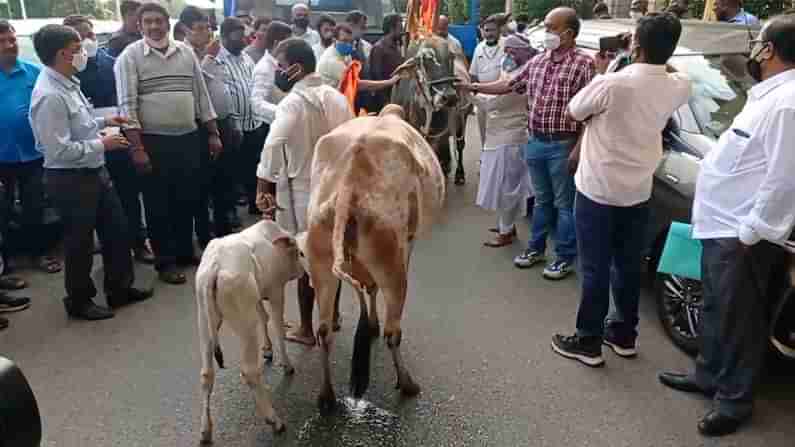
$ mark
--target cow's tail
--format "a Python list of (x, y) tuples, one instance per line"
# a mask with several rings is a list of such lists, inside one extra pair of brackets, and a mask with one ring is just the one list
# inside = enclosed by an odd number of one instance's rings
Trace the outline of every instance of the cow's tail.
[[(205, 331), (206, 341), (209, 347), (213, 349), (213, 354), (219, 368), (225, 369), (223, 353), (220, 346), (218, 335), (222, 320), (220, 310), (217, 305), (218, 280), (219, 268), (217, 263), (213, 255), (216, 251), (215, 243), (211, 242), (205, 251), (210, 265), (200, 266), (200, 272), (197, 272), (197, 286), (196, 291), (199, 304), (199, 329), (201, 332)], [(211, 315), (216, 315), (217, 322), (212, 321)], [(210, 312), (212, 306), (213, 312)]]
[[(361, 283), (344, 270), (345, 260), (352, 243), (356, 236), (356, 224), (355, 217), (351, 214), (355, 195), (350, 183), (352, 173), (349, 171), (345, 176), (335, 202), (335, 214), (332, 244), (334, 260), (332, 270), (333, 274), (339, 279), (348, 283), (354, 288), (360, 303), (360, 317), (355, 334), (352, 358), (350, 386), (352, 395), (356, 398), (361, 398), (369, 387), (372, 337), (368, 321), (367, 303), (364, 297), (364, 289)], [(360, 150), (358, 146), (352, 148), (354, 160)], [(351, 165), (355, 162), (351, 160)]]

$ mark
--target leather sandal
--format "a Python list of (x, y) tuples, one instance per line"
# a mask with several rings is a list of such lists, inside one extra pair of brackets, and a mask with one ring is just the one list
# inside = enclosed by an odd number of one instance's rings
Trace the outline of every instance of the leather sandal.
[(158, 273), (158, 278), (163, 282), (174, 285), (181, 285), (186, 283), (187, 279), (184, 274), (173, 270), (168, 271), (163, 271)]
[[(492, 233), (500, 233), (500, 231), (498, 228), (494, 227), (490, 228), (487, 230)], [(514, 226), (510, 234), (511, 236), (516, 237), (517, 235), (517, 230), (515, 226)]]
[(506, 235), (501, 234), (497, 234), (494, 239), (485, 242), (484, 245), (488, 247), (498, 248), (510, 245), (514, 242), (515, 237), (510, 233)]

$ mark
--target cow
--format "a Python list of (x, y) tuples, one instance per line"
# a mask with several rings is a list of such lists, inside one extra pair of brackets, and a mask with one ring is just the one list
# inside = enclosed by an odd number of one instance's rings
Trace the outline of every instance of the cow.
[(212, 440), (212, 421), (210, 413), (210, 398), (214, 383), (213, 354), (220, 368), (224, 368), (223, 357), (218, 340), (218, 332), (224, 321), (241, 340), (241, 377), (254, 393), (258, 413), (280, 434), (286, 428), (273, 409), (269, 391), (263, 381), (259, 357), (258, 330), (263, 330), (265, 335), (264, 350), (267, 357), (271, 344), (267, 332), (269, 317), (263, 305), (263, 299), (268, 299), (272, 311), (281, 361), (284, 365), (286, 374), (295, 372), (286, 353), (284, 337), (284, 288), (286, 283), (303, 275), (304, 271), (295, 239), (280, 228), (275, 222), (263, 220), (241, 232), (211, 241), (205, 250), (196, 275), (196, 292), (201, 360), (201, 385), (204, 399), (201, 427), (201, 441), (209, 444)]
[[(342, 125), (320, 139), (317, 144), (312, 167), (312, 181), (307, 232), (298, 238), (301, 251), (304, 255), (320, 309), (318, 337), (322, 352), (322, 387), (319, 397), (320, 409), (329, 411), (337, 400), (331, 384), (330, 351), (333, 344), (333, 319), (335, 294), (339, 280), (347, 282), (355, 289), (360, 305), (360, 316), (354, 339), (351, 379), (351, 391), (354, 397), (361, 397), (368, 387), (371, 341), (380, 333), (376, 299), (379, 290), (383, 291), (386, 311), (384, 333), (397, 373), (397, 385), (404, 395), (416, 395), (419, 391), (403, 361), (399, 350), (402, 338), (401, 319), (406, 301), (409, 261), (415, 239), (428, 229), (442, 207), (445, 194), (444, 176), (433, 150), (421, 134), (403, 119), (404, 111), (398, 105), (389, 105), (377, 116), (357, 118)], [(365, 291), (369, 296), (369, 304), (365, 299)]]
[(464, 144), (463, 132), (465, 120), (460, 119), (461, 111), (458, 107), (459, 95), (455, 87), (457, 77), (463, 73), (468, 79), (464, 61), (462, 71), (460, 58), (450, 50), (448, 40), (437, 36), (425, 36), (410, 44), (407, 50), (407, 60), (394, 72), (403, 78), (393, 89), (391, 102), (401, 106), (406, 113), (406, 118), (428, 141), (436, 151), (445, 176), (449, 174), (451, 167), (450, 147), (449, 140), (451, 135), (455, 136), (458, 155), (455, 184), (464, 184), (463, 152)]

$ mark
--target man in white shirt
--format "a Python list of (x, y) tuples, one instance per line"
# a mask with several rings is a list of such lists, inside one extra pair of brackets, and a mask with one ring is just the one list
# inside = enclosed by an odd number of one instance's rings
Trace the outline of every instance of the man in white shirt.
[[(258, 183), (257, 192), (257, 204), (266, 215), (275, 217), (280, 226), (293, 234), (307, 230), (306, 218), (311, 186), (311, 169), (315, 146), (319, 139), (333, 129), (354, 117), (346, 98), (337, 89), (327, 86), (315, 72), (314, 54), (310, 46), (300, 39), (293, 38), (281, 43), (275, 52), (278, 65), (276, 84), (281, 90), (290, 92), (278, 105), (275, 118), (262, 151), (261, 160), (257, 170)], [(287, 335), (288, 340), (313, 346), (315, 342), (312, 320), (314, 292), (309, 283), (309, 278), (307, 274), (298, 281), (298, 299), (301, 318), (301, 327)]]
[[(474, 52), (470, 68), (470, 72), (472, 83), (490, 83), (500, 79), (501, 73), (502, 62), (505, 55), (503, 46), (500, 40), (500, 24), (498, 18), (494, 16), (489, 16), (482, 25), (482, 32), (484, 40), (477, 45)], [(486, 116), (484, 111), (478, 108), (477, 115), (482, 144), (485, 144)]]
[[(689, 100), (692, 84), (684, 74), (667, 74), (666, 64), (676, 49), (682, 30), (681, 22), (670, 13), (641, 18), (636, 28), (632, 45), (633, 63), (620, 72), (597, 76), (570, 101), (567, 112), (574, 120), (587, 123), (582, 139), (580, 161), (575, 177), (577, 192), (575, 203), (575, 219), (582, 279), (582, 295), (577, 317), (576, 334), (571, 336), (556, 335), (553, 339), (553, 349), (564, 357), (576, 359), (590, 366), (601, 366), (604, 362), (601, 353), (602, 343), (612, 348), (620, 357), (636, 356), (636, 344), (643, 244), (647, 226), (654, 173), (662, 158), (662, 132), (674, 112)], [(611, 289), (622, 321), (605, 326), (610, 300)], [(606, 55), (599, 54), (596, 59), (603, 70), (607, 67)]]
[(293, 35), (306, 41), (311, 47), (321, 42), (320, 36), (317, 31), (310, 28), (310, 9), (305, 3), (297, 3), (292, 8), (292, 13)]
[(795, 15), (785, 15), (770, 20), (753, 44), (748, 65), (749, 75), (761, 82), (749, 90), (747, 105), (702, 162), (693, 209), (694, 238), (702, 240), (703, 249), (702, 264), (703, 300), (699, 354), (694, 374), (660, 373), (661, 383), (678, 390), (715, 396), (713, 410), (699, 422), (699, 431), (705, 436), (720, 436), (734, 432), (750, 418), (753, 401), (753, 388), (767, 350), (770, 331), (769, 311), (783, 284), (788, 283), (789, 254), (779, 246), (790, 237), (795, 225), (795, 150), (795, 22)]
[(318, 19), (317, 27), (321, 40), (320, 42), (312, 47), (317, 62), (323, 54), (329, 47), (334, 46), (336, 22), (331, 16), (323, 15)]
[(256, 207), (256, 167), (259, 163), (263, 144), (268, 133), (270, 124), (275, 120), (277, 104), (284, 94), (275, 85), (275, 75), (278, 67), (278, 63), (272, 53), (279, 43), (289, 38), (292, 34), (292, 30), (288, 24), (280, 21), (272, 21), (264, 37), (266, 52), (254, 68), (251, 104), (256, 117), (264, 123), (257, 131), (256, 135), (251, 135), (241, 147), (240, 159), (242, 160), (241, 170), (242, 182), (245, 189), (249, 207)]

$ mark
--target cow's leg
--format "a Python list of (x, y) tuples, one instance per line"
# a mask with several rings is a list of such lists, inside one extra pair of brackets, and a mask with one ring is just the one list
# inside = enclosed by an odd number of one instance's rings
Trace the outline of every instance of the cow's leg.
[(264, 418), (267, 423), (273, 426), (275, 433), (284, 433), (285, 426), (276, 414), (272, 404), (270, 393), (264, 382), (262, 363), (259, 356), (258, 327), (259, 322), (257, 317), (244, 320), (232, 321), (226, 320), (241, 340), (241, 376), (245, 384), (251, 389), (255, 396), (257, 412), (260, 417)]
[(458, 156), (457, 161), (457, 166), (455, 178), (455, 185), (463, 185), (466, 183), (463, 154), (465, 146), (466, 120), (466, 116), (462, 113), (458, 113), (458, 118), (456, 123), (455, 132), (456, 151)]
[[(269, 335), (269, 317), (268, 313), (264, 307), (266, 302), (262, 301), (257, 304), (257, 312), (260, 319), (264, 337), (264, 342), (262, 350), (264, 359), (269, 362), (273, 362), (273, 345)], [(271, 307), (273, 310), (273, 302), (271, 298)]]
[(315, 289), (320, 319), (318, 331), (318, 341), (321, 347), (323, 381), (318, 400), (319, 409), (324, 412), (330, 412), (336, 404), (336, 396), (332, 387), (330, 361), (330, 355), (334, 339), (333, 325), (334, 321), (334, 303), (338, 280), (331, 272), (331, 264), (319, 271), (313, 269), (312, 276)]
[(367, 290), (369, 298), (369, 325), (371, 333), (373, 337), (377, 337), (380, 333), (380, 325), (378, 316), (377, 305), (377, 297), (379, 289), (377, 285), (373, 284), (370, 288), (369, 286)]
[(285, 369), (285, 373), (289, 375), (293, 374), (295, 370), (291, 363), (286, 349), (284, 323), (284, 299), (285, 301), (284, 286), (279, 289), (271, 293), (270, 301), (276, 333), (277, 340), (281, 361)]

